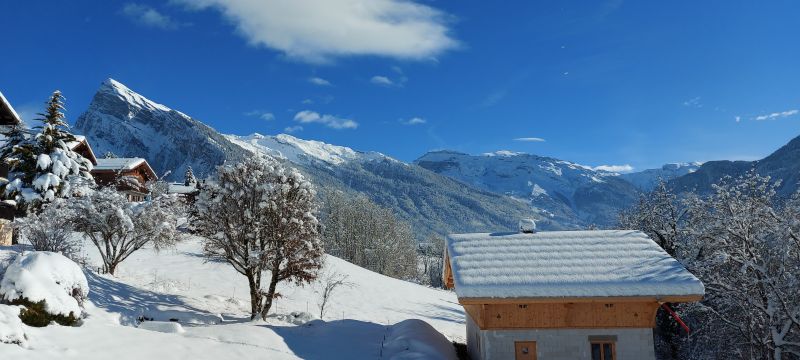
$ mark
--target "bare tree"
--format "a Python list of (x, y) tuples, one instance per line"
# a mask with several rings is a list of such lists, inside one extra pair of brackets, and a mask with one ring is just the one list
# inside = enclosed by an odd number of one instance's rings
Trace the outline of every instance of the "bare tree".
[(347, 281), (348, 277), (347, 275), (339, 273), (334, 270), (321, 276), (319, 280), (317, 293), (319, 294), (318, 302), (317, 302), (319, 310), (319, 318), (323, 319), (326, 309), (326, 307), (334, 292), (338, 288), (342, 287), (351, 288), (356, 286), (357, 284)]
[(136, 251), (147, 245), (151, 245), (158, 249), (173, 245), (180, 239), (176, 230), (178, 209), (174, 198), (164, 196), (146, 202), (138, 203), (131, 202), (122, 194), (110, 187), (106, 187), (71, 202), (71, 207), (75, 214), (74, 223), (75, 230), (82, 232), (97, 248), (102, 258), (104, 271), (113, 275), (119, 264)]
[(436, 235), (431, 235), (426, 242), (420, 244), (420, 255), (422, 267), (422, 282), (436, 288), (441, 288), (444, 286), (442, 278), (444, 267), (444, 249), (445, 245), (444, 238)]
[[(251, 303), (251, 319), (259, 315), (265, 319), (277, 294), (276, 289), (278, 282), (291, 281), (297, 284), (309, 283), (316, 278), (316, 273), (321, 266), (323, 251), (319, 237), (320, 226), (316, 216), (317, 206), (314, 187), (295, 169), (286, 167), (271, 158), (253, 157), (240, 163), (218, 167), (218, 182), (210, 182), (202, 189), (196, 205), (194, 224), (196, 231), (205, 237), (204, 251), (208, 258), (225, 260), (238, 272), (247, 277), (250, 291)], [(262, 288), (262, 275), (269, 270), (268, 286), (266, 290)]]
[(417, 264), (416, 245), (410, 226), (396, 217), (390, 209), (381, 207), (362, 195), (350, 196), (343, 193), (333, 193), (328, 195), (323, 213), (325, 226), (324, 239), (329, 253), (360, 266), (385, 275), (402, 279), (415, 279), (417, 275)]

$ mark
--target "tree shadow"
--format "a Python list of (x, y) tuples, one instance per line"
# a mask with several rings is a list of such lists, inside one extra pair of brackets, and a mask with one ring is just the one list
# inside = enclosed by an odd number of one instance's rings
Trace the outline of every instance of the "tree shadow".
[(157, 293), (128, 285), (90, 271), (85, 271), (86, 276), (90, 287), (89, 298), (96, 306), (111, 312), (120, 314), (120, 324), (131, 326), (136, 326), (143, 319), (158, 321), (174, 321), (191, 325), (216, 324), (231, 321), (244, 321), (244, 319), (223, 319), (219, 314), (213, 314), (186, 304), (182, 297), (177, 295)]
[(306, 359), (376, 359), (381, 357), (381, 350), (387, 326), (374, 323), (347, 319), (328, 322), (316, 320), (300, 326), (286, 325), (288, 326), (258, 325), (268, 328), (280, 336), (296, 356)]

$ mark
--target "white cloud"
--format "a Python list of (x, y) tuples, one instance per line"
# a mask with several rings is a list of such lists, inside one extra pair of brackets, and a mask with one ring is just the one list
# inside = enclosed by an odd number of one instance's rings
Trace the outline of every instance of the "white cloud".
[(308, 98), (305, 99), (301, 101), (302, 104), (313, 104), (313, 100)]
[(623, 173), (632, 172), (634, 169), (634, 167), (630, 165), (626, 164), (624, 165), (602, 165), (591, 168), (596, 171), (605, 171), (610, 172)]
[(310, 83), (321, 86), (329, 86), (333, 85), (327, 80), (319, 77), (312, 77), (307, 80), (310, 82)]
[(419, 117), (415, 117), (405, 120), (401, 120), (401, 123), (405, 125), (411, 125), (411, 126), (415, 125), (419, 125), (427, 123), (427, 122), (428, 121), (423, 118)]
[(304, 110), (297, 113), (294, 118), (295, 121), (306, 124), (311, 123), (319, 123), (334, 129), (355, 129), (358, 127), (358, 123), (353, 120), (342, 118), (327, 114), (320, 114), (314, 111)]
[(289, 133), (293, 133), (298, 132), (303, 130), (303, 127), (299, 125), (295, 125), (297, 126), (290, 126), (285, 128), (284, 131), (284, 132)]
[(376, 75), (371, 78), (370, 82), (376, 85), (387, 86), (391, 86), (395, 84), (392, 80), (385, 76), (380, 76)]
[(698, 96), (691, 99), (687, 100), (683, 102), (683, 105), (687, 107), (700, 108), (704, 107), (702, 106), (704, 105), (700, 102), (701, 98), (701, 97)]
[(789, 117), (797, 114), (800, 113), (800, 110), (794, 109), (793, 110), (789, 110), (780, 112), (776, 112), (768, 114), (760, 115), (753, 118), (754, 120), (759, 121), (770, 120)]
[(458, 47), (458, 42), (452, 38), (447, 24), (449, 15), (435, 8), (409, 0), (224, 0), (176, 0), (191, 9), (216, 9), (234, 24), (238, 33), (254, 46), (261, 46), (277, 50), (292, 58), (314, 63), (327, 62), (336, 57), (364, 55), (418, 60), (434, 58), (441, 53)]
[(545, 142), (545, 139), (537, 137), (522, 137), (520, 138), (515, 138), (514, 141), (529, 142)]
[(275, 115), (273, 113), (264, 111), (262, 110), (251, 110), (253, 111), (246, 112), (245, 115), (251, 117), (257, 117), (262, 120), (270, 121), (275, 119)]
[(184, 25), (161, 13), (155, 9), (147, 5), (132, 3), (128, 3), (123, 6), (122, 13), (127, 17), (140, 24), (145, 26), (167, 30), (174, 30)]

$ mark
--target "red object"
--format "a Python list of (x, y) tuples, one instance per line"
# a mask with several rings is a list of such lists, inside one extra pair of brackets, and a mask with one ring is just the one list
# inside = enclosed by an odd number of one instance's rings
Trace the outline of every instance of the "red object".
[(663, 308), (672, 316), (687, 333), (688, 336), (690, 334), (690, 330), (688, 326), (683, 322), (679, 315), (670, 308), (667, 304), (668, 303), (662, 303), (661, 306)]

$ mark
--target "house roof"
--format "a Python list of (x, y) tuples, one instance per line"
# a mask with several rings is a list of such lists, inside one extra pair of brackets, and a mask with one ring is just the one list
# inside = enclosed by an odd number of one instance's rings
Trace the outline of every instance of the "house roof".
[(81, 135), (74, 135), (75, 141), (72, 141), (66, 144), (72, 150), (76, 150), (79, 146), (84, 145), (87, 151), (86, 154), (80, 154), (85, 156), (95, 167), (97, 164), (97, 158), (94, 153), (88, 141), (85, 136)]
[(21, 119), (14, 109), (8, 101), (0, 91), (0, 125), (10, 125), (20, 123)]
[(168, 192), (170, 193), (177, 194), (191, 194), (199, 191), (199, 189), (195, 186), (187, 186), (182, 183), (170, 183), (168, 188)]
[(454, 234), (447, 237), (447, 254), (451, 268), (456, 292), (460, 300), (472, 298), (493, 298), (497, 299), (520, 298), (531, 299), (621, 297), (701, 297), (704, 293), (704, 286), (698, 279), (642, 232), (626, 230), (603, 230), (599, 231), (563, 231), (528, 233), (492, 233)]
[(97, 164), (92, 171), (95, 172), (122, 171), (129, 171), (143, 166), (145, 170), (152, 179), (156, 179), (157, 177), (156, 173), (150, 166), (145, 159), (141, 158), (101, 158), (97, 160)]

